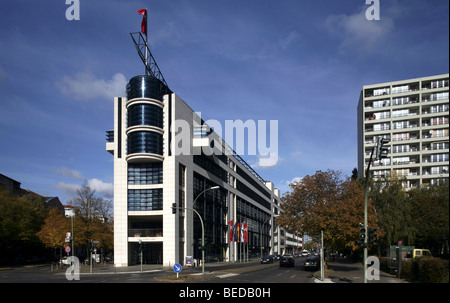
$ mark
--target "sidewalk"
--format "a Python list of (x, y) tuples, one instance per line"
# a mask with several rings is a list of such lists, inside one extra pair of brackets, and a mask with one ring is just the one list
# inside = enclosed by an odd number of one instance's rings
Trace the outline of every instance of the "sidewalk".
[[(316, 276), (315, 283), (364, 283), (363, 275), (364, 271), (363, 264), (359, 262), (343, 261), (344, 262), (335, 261), (329, 262), (325, 273), (325, 281), (320, 281), (320, 270)], [(406, 280), (400, 279), (394, 276), (381, 271), (379, 273), (379, 280), (368, 280), (367, 283), (408, 283)]]

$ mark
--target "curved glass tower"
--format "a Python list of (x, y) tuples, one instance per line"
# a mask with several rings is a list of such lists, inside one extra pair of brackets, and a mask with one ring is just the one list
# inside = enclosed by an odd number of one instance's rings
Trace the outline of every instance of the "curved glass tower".
[(163, 161), (163, 126), (164, 122), (163, 117), (163, 107), (164, 109), (163, 96), (170, 91), (160, 80), (152, 76), (144, 75), (132, 77), (127, 85), (126, 91), (128, 100), (126, 104), (127, 114), (127, 126), (126, 130), (127, 138), (127, 156), (126, 158), (129, 163), (139, 163)]

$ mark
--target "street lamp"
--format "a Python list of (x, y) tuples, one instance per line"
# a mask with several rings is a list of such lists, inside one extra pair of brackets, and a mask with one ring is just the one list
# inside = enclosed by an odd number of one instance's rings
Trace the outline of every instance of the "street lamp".
[[(202, 228), (202, 248), (201, 246), (202, 254), (202, 273), (204, 276), (204, 265), (205, 253), (205, 249), (204, 244), (205, 246), (204, 239), (204, 226), (203, 221), (200, 215), (194, 208), (196, 201), (203, 193), (209, 190), (219, 189), (221, 187), (219, 186), (214, 186), (204, 190), (196, 196), (196, 197), (193, 202), (193, 208), (190, 210), (192, 210), (197, 214), (200, 219), (201, 224)], [(185, 208), (188, 209), (190, 208)]]
[[(262, 237), (262, 232), (264, 225), (268, 220), (272, 218), (273, 217), (270, 217), (266, 219), (261, 226), (260, 237), (260, 250), (261, 258), (263, 258), (263, 254)], [(274, 215), (273, 218), (275, 218), (279, 216), (280, 215)]]

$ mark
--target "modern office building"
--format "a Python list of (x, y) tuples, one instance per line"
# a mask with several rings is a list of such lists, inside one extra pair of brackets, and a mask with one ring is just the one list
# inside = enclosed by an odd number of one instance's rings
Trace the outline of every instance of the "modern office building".
[[(280, 210), (280, 193), (271, 182), (265, 181), (210, 128), (203, 121), (193, 110), (158, 78), (148, 75), (132, 77), (127, 86), (127, 96), (114, 98), (114, 130), (107, 132), (106, 150), (114, 155), (114, 262), (117, 267), (140, 263), (139, 247), (144, 247), (143, 262), (170, 265), (177, 263), (184, 264), (187, 256), (201, 260), (202, 224), (204, 227), (205, 251), (206, 262), (217, 261), (242, 261), (252, 257), (259, 257), (261, 252), (279, 254), (288, 249), (284, 240), (284, 231), (275, 225), (274, 219)], [(237, 222), (246, 233), (236, 234)], [(172, 207), (174, 202), (178, 208), (174, 212)]]
[(449, 74), (439, 75), (363, 86), (359, 99), (358, 110), (358, 170), (360, 177), (365, 174), (371, 151), (376, 143), (377, 137), (382, 137), (391, 140), (388, 144), (390, 151), (387, 158), (373, 163), (371, 170), (375, 178), (387, 177), (394, 174), (399, 177), (407, 177), (403, 187), (408, 190), (413, 187), (436, 184), (443, 179), (448, 180), (449, 174)]

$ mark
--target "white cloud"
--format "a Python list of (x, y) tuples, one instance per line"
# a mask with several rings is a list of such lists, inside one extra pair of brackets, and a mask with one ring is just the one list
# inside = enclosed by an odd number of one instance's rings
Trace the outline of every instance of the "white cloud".
[(282, 50), (285, 50), (292, 44), (296, 41), (300, 39), (300, 34), (296, 31), (291, 31), (286, 37), (279, 39), (279, 44)]
[(96, 193), (100, 193), (107, 197), (112, 198), (113, 196), (113, 184), (104, 182), (101, 180), (94, 178), (87, 181), (88, 186), (91, 188), (91, 189), (96, 191)]
[[(105, 182), (97, 178), (87, 179), (83, 176), (81, 172), (71, 169), (65, 167), (61, 167), (54, 170), (54, 172), (62, 176), (67, 177), (72, 179), (85, 181), (88, 186), (97, 193), (104, 196), (108, 198), (113, 198), (113, 184)], [(54, 187), (61, 190), (70, 195), (75, 195), (77, 191), (83, 187), (79, 184), (59, 182), (56, 186), (55, 184)]]
[(277, 187), (280, 191), (282, 195), (283, 194), (289, 191), (291, 191), (291, 189), (289, 185), (293, 183), (300, 182), (302, 179), (302, 177), (294, 177), (290, 180), (282, 180), (277, 184), (276, 189)]
[(86, 100), (102, 98), (108, 99), (112, 99), (117, 96), (124, 96), (127, 81), (124, 75), (120, 73), (116, 73), (110, 80), (100, 79), (98, 78), (89, 71), (82, 71), (84, 72), (79, 72), (73, 77), (65, 75), (59, 83), (57, 85), (63, 94), (77, 100)]
[(85, 179), (79, 171), (73, 170), (65, 167), (61, 167), (56, 169), (55, 170), (56, 173), (61, 175), (67, 177), (74, 179), (83, 180)]
[(77, 184), (68, 184), (63, 182), (59, 182), (58, 184), (54, 186), (56, 188), (70, 195), (74, 195), (77, 191), (77, 190), (81, 189), (81, 185)]
[(333, 34), (338, 36), (342, 39), (341, 48), (354, 48), (366, 50), (381, 44), (381, 40), (394, 29), (394, 24), (393, 19), (385, 15), (381, 14), (380, 20), (367, 20), (365, 14), (367, 7), (364, 7), (361, 12), (350, 15), (332, 15), (327, 18), (325, 24), (329, 31)]

